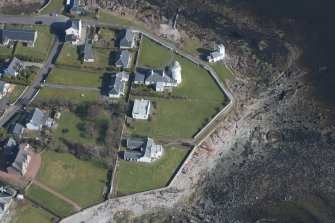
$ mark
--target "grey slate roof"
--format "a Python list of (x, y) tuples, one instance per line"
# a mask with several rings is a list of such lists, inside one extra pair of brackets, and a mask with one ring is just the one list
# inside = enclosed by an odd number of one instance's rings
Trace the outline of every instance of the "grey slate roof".
[(5, 85), (8, 83), (1, 81), (0, 82), (0, 93), (3, 93), (5, 89)]
[(74, 12), (78, 14), (78, 13), (85, 14), (88, 9), (88, 7), (84, 5), (79, 5), (79, 0), (72, 0), (71, 3), (70, 9), (70, 13)]
[(94, 59), (93, 51), (92, 46), (92, 44), (85, 44), (84, 47), (84, 60)]
[(22, 63), (21, 62), (18, 58), (14, 57), (13, 58), (7, 68), (10, 72), (15, 73), (15, 72), (19, 72), (19, 71), (21, 68)]
[(1, 34), (1, 38), (0, 38), (3, 44), (6, 40), (16, 41), (29, 42), (34, 42), (37, 34), (37, 31), (35, 30), (28, 30), (10, 29), (3, 29), (0, 33)]
[(142, 147), (145, 143), (146, 142), (146, 138), (136, 138), (132, 139), (127, 139), (127, 148), (134, 149), (134, 148), (138, 148)]
[(24, 127), (24, 126), (18, 123), (13, 124), (15, 123), (13, 123), (9, 128), (8, 133), (14, 135), (21, 135), (22, 131)]
[(11, 196), (7, 195), (5, 195), (1, 194), (0, 197), (0, 217), (5, 211), (5, 206), (11, 202), (12, 198)]
[[(156, 70), (145, 68), (138, 68), (136, 72), (136, 75), (139, 75), (139, 79), (140, 77), (139, 73), (145, 76), (145, 82), (152, 82), (156, 84), (159, 82), (168, 83), (176, 83), (176, 80), (173, 79), (169, 76), (165, 74), (164, 70)], [(136, 76), (135, 77), (136, 79)]]
[(140, 158), (143, 157), (143, 152), (137, 151), (132, 151), (126, 150), (124, 153), (124, 159), (126, 160), (130, 160), (128, 159), (133, 160), (131, 159), (136, 160)]
[(130, 58), (131, 53), (128, 51), (119, 51), (117, 54), (115, 65), (120, 67), (124, 67), (127, 68), (129, 66)]
[(47, 119), (47, 118), (42, 111), (37, 108), (36, 108), (30, 113), (29, 122), (31, 123), (35, 125), (35, 126), (44, 125)]
[(134, 82), (135, 80), (135, 82), (139, 82), (144, 83), (145, 78), (145, 74), (141, 73), (136, 71), (135, 74)]
[(65, 29), (73, 28), (77, 30), (79, 30), (80, 23), (80, 19), (68, 19), (66, 22)]
[(111, 81), (109, 87), (109, 94), (119, 95), (122, 93), (124, 93), (125, 85), (129, 78), (129, 75), (125, 72), (118, 72), (120, 73), (113, 74), (111, 77)]
[(133, 44), (135, 33), (130, 29), (122, 29), (119, 33), (119, 47), (122, 48), (131, 48)]
[(15, 159), (11, 165), (11, 166), (7, 168), (7, 171), (10, 173), (22, 173), (23, 165), (26, 161), (28, 156), (31, 156), (31, 154), (24, 149), (22, 148), (20, 148), (17, 153)]

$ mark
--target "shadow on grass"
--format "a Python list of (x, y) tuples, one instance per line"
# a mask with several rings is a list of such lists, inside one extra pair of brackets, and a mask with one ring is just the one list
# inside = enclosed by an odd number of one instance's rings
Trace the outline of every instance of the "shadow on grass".
[(113, 74), (109, 73), (104, 73), (102, 77), (102, 84), (100, 89), (101, 91), (100, 93), (103, 95), (108, 95), (109, 91), (108, 93), (109, 89), (109, 85), (111, 81), (111, 75)]
[(204, 48), (197, 48), (197, 52), (198, 51), (200, 55), (199, 56), (201, 60), (206, 61), (207, 61), (207, 57), (212, 51), (208, 49)]

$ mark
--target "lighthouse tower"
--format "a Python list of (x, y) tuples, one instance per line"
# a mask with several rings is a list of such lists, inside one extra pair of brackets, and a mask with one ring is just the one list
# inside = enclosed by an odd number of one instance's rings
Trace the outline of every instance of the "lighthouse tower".
[(175, 61), (172, 67), (172, 78), (177, 81), (177, 84), (180, 84), (182, 82), (181, 73), (181, 67), (178, 61)]

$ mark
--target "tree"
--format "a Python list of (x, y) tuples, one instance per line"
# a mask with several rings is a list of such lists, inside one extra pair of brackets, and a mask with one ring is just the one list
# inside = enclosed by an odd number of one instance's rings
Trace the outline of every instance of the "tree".
[(7, 139), (7, 132), (5, 128), (1, 127), (0, 130), (0, 141), (3, 141)]
[(89, 139), (93, 139), (92, 138), (94, 134), (94, 125), (93, 123), (88, 121), (84, 121), (83, 126), (83, 128), (84, 136)]

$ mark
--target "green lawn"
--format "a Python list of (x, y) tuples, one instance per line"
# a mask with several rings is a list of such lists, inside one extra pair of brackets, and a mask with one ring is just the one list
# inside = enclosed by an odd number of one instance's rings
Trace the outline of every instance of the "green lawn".
[(26, 58), (30, 58), (34, 60), (35, 61), (42, 62), (46, 57), (51, 49), (52, 45), (53, 42), (55, 38), (54, 35), (50, 33), (50, 27), (38, 26), (24, 26), (24, 29), (30, 29), (37, 30), (37, 39), (35, 43), (34, 47), (27, 47), (22, 43), (17, 43), (15, 54), (16, 56)]
[(92, 161), (85, 161), (75, 158), (72, 154), (64, 153), (59, 153), (51, 151), (45, 151), (42, 155), (42, 164), (37, 176), (38, 180), (58, 192), (66, 196), (77, 203), (83, 208), (103, 201), (103, 191), (105, 184), (108, 169), (104, 166)]
[(166, 186), (173, 175), (185, 157), (189, 150), (183, 149), (165, 149), (162, 157), (158, 160), (152, 163), (147, 163), (133, 162), (122, 160), (119, 161), (119, 171), (116, 184), (117, 191), (123, 194), (128, 194), (145, 191), (153, 189), (160, 188)]
[(170, 136), (177, 138), (190, 138), (194, 136), (197, 131), (201, 128), (206, 119), (214, 115), (220, 110), (215, 108), (218, 108), (219, 104), (214, 102), (203, 102), (191, 101), (173, 100), (175, 101), (167, 100), (162, 100), (159, 102), (158, 119), (156, 133), (158, 135)]
[(61, 216), (66, 216), (75, 211), (73, 206), (58, 198), (48, 192), (33, 184), (28, 188), (27, 192), (28, 196), (41, 203), (55, 212)]
[(26, 86), (20, 85), (16, 85), (13, 91), (10, 93), (9, 98), (9, 103), (11, 104), (15, 102), (20, 96), (26, 88)]
[(78, 66), (78, 67), (80, 66), (81, 62), (79, 59), (79, 57), (77, 51), (77, 46), (75, 45), (64, 44), (57, 58), (56, 63), (57, 64), (63, 65)]
[(138, 21), (131, 19), (127, 19), (126, 17), (122, 17), (114, 15), (108, 11), (104, 10), (100, 10), (99, 17), (100, 18), (96, 21), (102, 22), (115, 24), (129, 26), (143, 28), (145, 29), (145, 25), (142, 23)]
[[(71, 112), (63, 112), (59, 121), (57, 130), (56, 131), (54, 136), (56, 140), (58, 143), (62, 143), (62, 139), (65, 139), (70, 141), (75, 142), (86, 144), (95, 144), (96, 142), (95, 140), (97, 136), (93, 137), (90, 139), (84, 137), (81, 130), (81, 126), (83, 122), (80, 117), (79, 117), (75, 114)], [(62, 133), (62, 129), (68, 129), (68, 132), (64, 133)]]
[(10, 58), (12, 56), (14, 47), (12, 48), (11, 48), (7, 46), (2, 46), (4, 47), (0, 47), (0, 60), (4, 60)]
[(84, 62), (84, 66), (86, 67), (99, 68), (109, 67), (110, 65), (110, 51), (109, 49), (93, 48), (94, 60), (94, 62)]
[(40, 101), (61, 100), (65, 100), (71, 102), (75, 102), (79, 103), (84, 102), (96, 102), (100, 100), (101, 96), (99, 92), (89, 91), (75, 90), (63, 89), (49, 88), (43, 87), (40, 91), (37, 96), (36, 95), (35, 101)]
[(91, 73), (74, 70), (59, 69), (55, 68), (49, 75), (46, 82), (52, 84), (72, 85), (74, 86), (93, 87), (97, 88), (101, 87), (103, 74), (101, 73)]
[(175, 95), (187, 97), (187, 99), (195, 99), (203, 101), (215, 101), (221, 103), (224, 101), (224, 94), (219, 87), (208, 71), (194, 63), (178, 55), (173, 58), (180, 63), (182, 70), (181, 72), (182, 76), (182, 82), (179, 86), (174, 88), (172, 94)]
[(29, 223), (33, 222), (44, 223), (51, 223), (54, 217), (53, 215), (41, 208), (39, 208), (35, 206), (31, 203), (29, 202), (24, 208), (24, 210), (19, 212), (16, 217), (15, 221), (12, 222), (21, 223)]
[(189, 38), (181, 47), (182, 50), (189, 54), (193, 56), (198, 56), (200, 54), (198, 50), (196, 49), (201, 48), (202, 45), (200, 40), (196, 37), (191, 37), (193, 38)]
[(115, 32), (114, 30), (107, 28), (102, 28), (101, 31), (101, 40), (108, 42), (113, 42), (115, 37), (116, 37)]
[(55, 13), (60, 12), (61, 8), (62, 10), (64, 6), (63, 4), (63, 0), (49, 0), (51, 1), (49, 5), (43, 10), (40, 12), (43, 14)]
[(138, 60), (138, 65), (142, 66), (146, 66), (154, 68), (163, 68), (167, 65), (168, 65), (173, 55), (173, 52), (167, 48), (154, 42), (149, 39), (145, 37), (143, 37), (140, 53)]
[(214, 64), (210, 64), (210, 65), (215, 71), (223, 82), (227, 79), (230, 80), (234, 80), (234, 78), (233, 74), (229, 71), (225, 65), (226, 64), (220, 63), (212, 63)]

